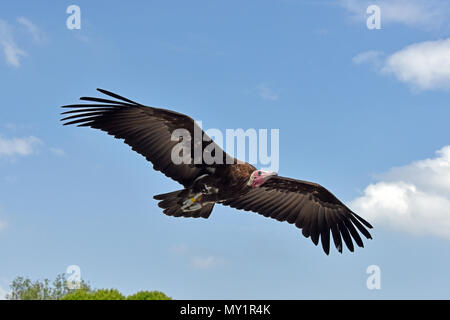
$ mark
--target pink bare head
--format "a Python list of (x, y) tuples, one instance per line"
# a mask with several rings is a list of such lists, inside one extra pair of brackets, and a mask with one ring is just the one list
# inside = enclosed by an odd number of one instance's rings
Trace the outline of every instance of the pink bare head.
[(251, 187), (259, 187), (265, 183), (271, 176), (277, 175), (277, 173), (276, 172), (261, 170), (255, 170), (251, 175), (247, 185)]

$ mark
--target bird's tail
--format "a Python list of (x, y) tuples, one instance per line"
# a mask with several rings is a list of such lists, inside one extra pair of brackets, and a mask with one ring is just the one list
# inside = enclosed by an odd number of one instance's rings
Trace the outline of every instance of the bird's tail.
[(170, 216), (179, 217), (188, 217), (197, 218), (201, 217), (205, 219), (209, 217), (214, 207), (214, 203), (207, 203), (201, 206), (196, 210), (188, 209), (190, 210), (183, 210), (182, 208), (187, 198), (188, 200), (189, 191), (185, 189), (163, 194), (155, 195), (153, 199), (159, 200), (158, 205), (159, 207), (164, 209), (163, 213)]

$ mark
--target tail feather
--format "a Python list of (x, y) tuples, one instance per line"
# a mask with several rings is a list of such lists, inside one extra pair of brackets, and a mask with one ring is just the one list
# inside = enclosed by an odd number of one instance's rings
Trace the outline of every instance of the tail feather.
[(186, 212), (181, 209), (181, 205), (185, 198), (186, 194), (186, 190), (185, 189), (163, 194), (155, 195), (154, 198), (156, 200), (160, 200), (158, 206), (163, 209), (163, 213), (170, 216), (179, 217), (188, 217), (197, 218), (201, 217), (205, 219), (209, 217), (214, 207), (214, 203), (206, 204), (201, 208), (195, 211)]
[(172, 192), (156, 195), (153, 198), (156, 200), (162, 200), (175, 197), (183, 191), (184, 190), (180, 190)]

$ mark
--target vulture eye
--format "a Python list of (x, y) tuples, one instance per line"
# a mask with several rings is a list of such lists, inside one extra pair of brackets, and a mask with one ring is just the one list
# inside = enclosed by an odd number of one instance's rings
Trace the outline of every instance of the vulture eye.
[(260, 172), (262, 171), (258, 171), (258, 176), (261, 176), (262, 173)]

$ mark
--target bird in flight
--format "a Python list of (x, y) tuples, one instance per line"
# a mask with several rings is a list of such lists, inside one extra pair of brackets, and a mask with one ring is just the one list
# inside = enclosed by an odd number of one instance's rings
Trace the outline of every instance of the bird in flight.
[[(220, 204), (241, 210), (251, 211), (281, 221), (286, 221), (301, 229), (304, 236), (311, 239), (316, 246), (320, 241), (324, 252), (329, 255), (331, 237), (338, 251), (342, 253), (344, 243), (350, 251), (354, 251), (354, 242), (360, 247), (364, 247), (360, 234), (368, 239), (372, 238), (367, 228), (373, 228), (370, 224), (351, 210), (329, 191), (320, 184), (279, 176), (274, 172), (259, 170), (250, 164), (234, 158), (226, 153), (206, 135), (191, 117), (171, 110), (145, 106), (111, 92), (101, 89), (96, 89), (109, 98), (85, 97), (79, 98), (87, 103), (62, 106), (71, 110), (62, 113), (64, 125), (75, 125), (99, 129), (123, 141), (152, 163), (154, 169), (160, 171), (168, 177), (180, 183), (184, 188), (180, 190), (154, 196), (164, 214), (176, 217), (209, 218), (215, 204)], [(181, 143), (192, 150), (199, 147), (204, 155), (208, 155), (217, 161), (198, 160), (192, 152), (187, 152), (182, 147), (176, 155), (181, 156), (185, 161), (174, 161), (174, 150)], [(190, 138), (173, 139), (173, 132), (178, 129), (188, 133)], [(192, 139), (198, 131), (202, 133), (200, 139)]]

